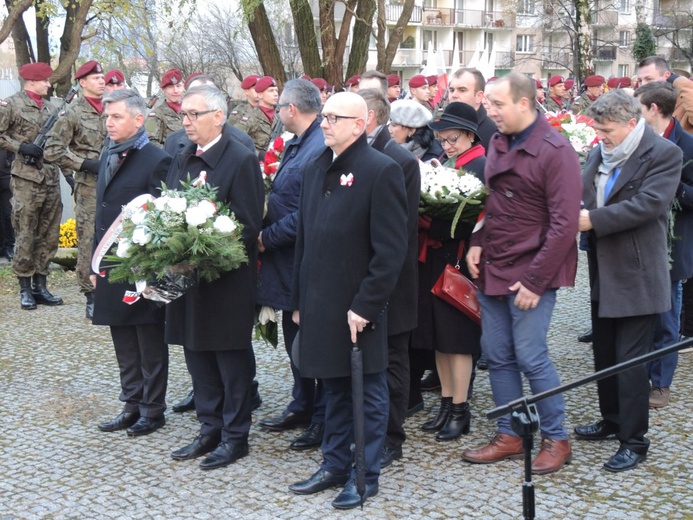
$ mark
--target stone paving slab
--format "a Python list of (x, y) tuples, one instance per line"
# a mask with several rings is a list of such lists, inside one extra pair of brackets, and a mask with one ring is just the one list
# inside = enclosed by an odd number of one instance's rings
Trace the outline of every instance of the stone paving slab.
[[(271, 433), (252, 427), (250, 437), (250, 456), (224, 469), (202, 473), (194, 461), (177, 462), (170, 459), (170, 452), (190, 442), (198, 432), (195, 415), (167, 413), (167, 425), (154, 435), (133, 439), (122, 433), (101, 433), (95, 424), (120, 412), (118, 373), (107, 327), (94, 327), (83, 318), (84, 300), (72, 284), (55, 291), (66, 300), (62, 307), (20, 311), (17, 295), (0, 295), (0, 394), (2, 398), (2, 433), (0, 441), (0, 519), (54, 519), (291, 519), (364, 518), (375, 519), (522, 518), (522, 461), (508, 461), (486, 466), (469, 465), (459, 458), (464, 448), (482, 445), (493, 435), (494, 425), (483, 414), (493, 407), (487, 373), (480, 372), (476, 383), (471, 434), (451, 443), (439, 443), (419, 429), (437, 403), (438, 394), (426, 393), (426, 411), (408, 419), (404, 457), (382, 472), (379, 495), (368, 500), (363, 510), (339, 512), (329, 506), (338, 489), (307, 497), (291, 495), (286, 486), (313, 474), (321, 460), (319, 451), (293, 452), (287, 447), (299, 432)], [(537, 519), (693, 519), (693, 454), (691, 434), (693, 427), (693, 354), (681, 354), (669, 407), (651, 413), (649, 460), (633, 471), (613, 475), (600, 468), (618, 447), (616, 440), (597, 442), (573, 441), (573, 463), (554, 475), (536, 477)], [(550, 334), (551, 353), (564, 382), (589, 374), (593, 368), (591, 349), (575, 340), (589, 321), (585, 268), (581, 263), (577, 288), (560, 291)], [(280, 413), (288, 401), (291, 378), (284, 349), (255, 344), (263, 406), (254, 413), (254, 420)], [(597, 417), (596, 386), (592, 384), (566, 395), (568, 429)], [(180, 347), (171, 346), (169, 405), (188, 393), (189, 381)]]

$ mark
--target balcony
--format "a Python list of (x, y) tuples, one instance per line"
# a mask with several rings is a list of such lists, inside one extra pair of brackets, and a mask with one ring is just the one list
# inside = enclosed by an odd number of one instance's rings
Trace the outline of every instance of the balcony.
[(405, 68), (409, 67), (418, 68), (422, 67), (423, 56), (424, 52), (420, 49), (412, 49), (398, 48), (392, 63), (392, 67)]
[(653, 20), (652, 24), (654, 28), (674, 30), (685, 29), (690, 28), (691, 24), (691, 15), (685, 12), (667, 11), (655, 11), (653, 15)]
[[(502, 69), (512, 69), (515, 65), (515, 52), (497, 51), (495, 57), (495, 68)], [(471, 50), (462, 50), (458, 51), (459, 57), (459, 62), (461, 67), (466, 67), (471, 61), (477, 51)], [(451, 61), (448, 65), (452, 65)]]
[(562, 70), (568, 68), (572, 65), (572, 53), (564, 50), (559, 51), (548, 49), (542, 49), (542, 60), (541, 65), (544, 70)]
[(454, 11), (454, 24), (459, 27), (494, 29), (512, 29), (515, 25), (515, 19), (513, 14), (506, 12), (464, 9), (459, 9)]
[[(387, 23), (396, 23), (399, 19), (403, 10), (403, 6), (399, 5), (387, 4), (386, 9), (385, 17)], [(419, 6), (414, 6), (411, 17), (410, 18), (409, 23), (422, 23), (422, 8)]]
[(452, 8), (423, 8), (423, 15), (422, 24), (425, 26), (452, 26), (454, 23), (454, 13)]
[(614, 9), (604, 9), (600, 10), (591, 12), (591, 25), (596, 27), (599, 26), (609, 26), (609, 27), (618, 25), (618, 11)]
[(594, 59), (597, 61), (612, 61), (616, 59), (617, 53), (617, 46), (604, 46), (597, 49), (596, 50)]

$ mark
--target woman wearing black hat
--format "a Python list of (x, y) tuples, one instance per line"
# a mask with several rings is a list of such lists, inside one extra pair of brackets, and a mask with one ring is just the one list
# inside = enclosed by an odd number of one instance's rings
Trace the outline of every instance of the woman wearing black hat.
[[(451, 221), (422, 216), (420, 220), (420, 247), (422, 251), (419, 266), (419, 324), (414, 337), (415, 347), (435, 349), (437, 370), (441, 381), (441, 402), (439, 411), (435, 418), (422, 425), (424, 431), (437, 431), (436, 440), (445, 441), (457, 439), (460, 435), (468, 433), (471, 415), (467, 401), (474, 356), (479, 354), (481, 329), (478, 325), (452, 306), (432, 294), (431, 290), (448, 263), (454, 265), (459, 264), (463, 273), (469, 277), (464, 260), (464, 245), (471, 235), (475, 225), (461, 222), (457, 225), (454, 238), (450, 237)], [(454, 102), (447, 106), (440, 120), (427, 125), (435, 132), (448, 158), (445, 166), (471, 172), (483, 181), (483, 174), (485, 163), (485, 150), (479, 142), (476, 109), (464, 103)]]

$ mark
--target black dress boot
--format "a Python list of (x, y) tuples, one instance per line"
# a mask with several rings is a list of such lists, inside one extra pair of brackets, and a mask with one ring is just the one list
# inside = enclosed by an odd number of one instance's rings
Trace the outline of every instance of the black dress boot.
[(443, 427), (436, 436), (436, 441), (449, 441), (457, 439), (463, 434), (468, 434), (470, 429), (471, 415), (467, 401), (459, 404), (452, 404), (450, 413), (448, 419)]
[(431, 432), (440, 430), (446, 424), (452, 405), (452, 397), (441, 397), (441, 401), (439, 410), (435, 418), (425, 423), (421, 427), (422, 430)]
[(85, 317), (90, 320), (93, 319), (94, 305), (94, 291), (85, 293), (86, 300), (86, 304)]
[(31, 290), (31, 277), (19, 277), (20, 289), (20, 298), (21, 308), (25, 310), (33, 310), (37, 308), (37, 305)]
[(33, 279), (32, 294), (37, 304), (42, 304), (52, 306), (62, 305), (64, 300), (51, 294), (46, 287), (46, 282), (47, 278), (46, 275), (34, 274)]

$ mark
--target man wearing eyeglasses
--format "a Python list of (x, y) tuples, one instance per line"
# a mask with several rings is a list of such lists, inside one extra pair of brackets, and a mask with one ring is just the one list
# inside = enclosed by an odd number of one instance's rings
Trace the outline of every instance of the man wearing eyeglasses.
[(365, 468), (366, 486), (364, 500), (377, 494), (381, 460), (388, 420), (387, 351), (387, 304), (396, 284), (407, 249), (407, 202), (402, 169), (397, 163), (369, 146), (365, 133), (367, 110), (365, 101), (354, 93), (339, 93), (328, 99), (323, 109), (321, 127), (327, 149), (307, 166), (299, 207), (292, 296), (293, 319), (301, 328), (297, 346), (298, 366), (302, 377), (322, 379), (326, 394), (325, 429), (322, 467), (307, 480), (288, 486), (295, 494), (313, 494), (337, 486), (345, 487), (331, 504), (337, 509), (350, 509), (362, 504), (355, 485), (350, 446), (353, 436), (350, 353), (353, 343), (357, 342), (363, 353), (365, 436)]
[(248, 454), (248, 434), (251, 423), (251, 386), (254, 363), (251, 342), (255, 311), (257, 259), (257, 238), (260, 231), (264, 201), (264, 192), (259, 164), (255, 155), (232, 137), (225, 127), (228, 109), (225, 97), (216, 87), (204, 85), (190, 89), (184, 96), (180, 113), (186, 133), (191, 142), (175, 156), (166, 181), (167, 186), (179, 186), (181, 180), (200, 178), (205, 171), (207, 183), (217, 188), (218, 202), (227, 204), (243, 227), (243, 238), (249, 262), (211, 282), (202, 282), (166, 307), (166, 339), (168, 343), (183, 345), (187, 367), (192, 377), (197, 417), (201, 424), (199, 435), (188, 445), (171, 453), (174, 460), (190, 460), (209, 454), (200, 464), (201, 469), (209, 470), (226, 466)]

